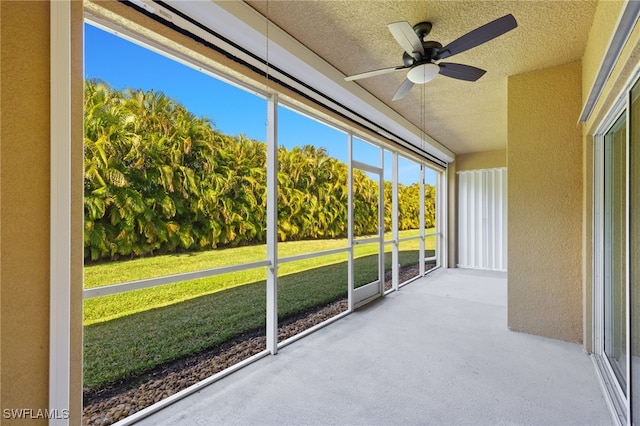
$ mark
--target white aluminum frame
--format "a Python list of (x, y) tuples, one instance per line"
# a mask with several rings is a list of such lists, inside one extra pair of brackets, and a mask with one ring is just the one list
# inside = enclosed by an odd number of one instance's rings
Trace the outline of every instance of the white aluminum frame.
[(49, 381), (49, 408), (56, 414), (49, 419), (50, 426), (69, 425), (71, 358), (71, 213), (71, 24), (71, 4), (69, 0), (59, 0), (50, 2), (50, 136), (50, 304)]
[[(215, 30), (227, 39), (251, 50), (253, 54), (260, 58), (266, 58), (266, 47), (268, 43), (269, 62), (290, 73), (295, 77), (311, 85), (322, 85), (324, 91), (334, 101), (322, 100), (329, 103), (332, 108), (355, 122), (361, 122), (362, 117), (351, 112), (356, 110), (368, 118), (368, 122), (380, 135), (401, 145), (398, 138), (388, 132), (393, 132), (407, 141), (415, 148), (446, 162), (453, 161), (454, 154), (429, 136), (355, 84), (345, 85), (345, 76), (275, 25), (269, 25), (267, 34), (266, 18), (242, 2), (217, 1), (203, 2), (190, 2), (178, 0), (168, 0), (169, 5), (191, 17), (197, 17), (200, 23)], [(145, 0), (139, 0), (139, 3), (147, 3), (154, 9), (154, 13), (214, 44), (222, 46), (233, 55), (260, 69), (264, 66), (256, 58), (220, 39), (216, 39), (210, 34), (155, 3)], [(318, 95), (289, 77), (280, 73), (275, 68), (269, 73), (300, 91), (311, 99), (318, 99)]]
[[(399, 153), (394, 151), (392, 157), (392, 183), (393, 187), (392, 192), (392, 240), (384, 242), (387, 244), (393, 244), (393, 251), (398, 254), (392, 259), (392, 273), (393, 285), (392, 289), (387, 292), (396, 291), (426, 274), (425, 262), (428, 260), (436, 260), (436, 269), (439, 265), (437, 248), (435, 255), (427, 258), (425, 255), (426, 243), (426, 238), (439, 235), (437, 231), (429, 234), (425, 234), (425, 198), (424, 194), (425, 184), (425, 171), (426, 165), (422, 163), (416, 163), (420, 167), (419, 184), (419, 235), (415, 236), (399, 238), (399, 190), (398, 186), (399, 182)], [(399, 263), (400, 243), (419, 240), (419, 271), (417, 275), (402, 282), (399, 279)], [(443, 172), (435, 170), (437, 178)], [(404, 157), (408, 161), (416, 162), (413, 159)], [(436, 246), (438, 243), (438, 238), (436, 238)], [(437, 204), (436, 206), (436, 216), (437, 214)]]
[[(438, 235), (438, 239), (436, 247), (436, 255), (441, 266), (445, 268), (449, 268), (448, 253), (448, 237), (447, 230), (449, 229), (447, 209), (448, 203), (448, 196), (449, 192), (448, 187), (449, 183), (447, 177), (448, 171), (446, 170), (442, 173), (438, 173), (436, 177), (436, 231)], [(458, 230), (458, 234), (462, 231)]]
[[(378, 247), (379, 253), (379, 269), (378, 273), (379, 279), (379, 295), (384, 296), (385, 259), (384, 244), (384, 232), (385, 228), (384, 221), (384, 209), (385, 211), (384, 202), (384, 147), (377, 145), (379, 149), (379, 163), (381, 166), (379, 174), (378, 193), (378, 231), (379, 243)], [(397, 152), (393, 154), (397, 156)], [(392, 270), (394, 268), (392, 264)]]
[(622, 12), (619, 16), (615, 26), (615, 30), (612, 35), (605, 53), (602, 57), (601, 63), (593, 85), (590, 90), (585, 104), (580, 115), (579, 121), (584, 122), (589, 118), (619, 57), (640, 16), (640, 2), (633, 0), (628, 0)]
[(630, 261), (629, 208), (625, 214), (626, 239), (625, 256), (625, 289), (627, 293), (625, 310), (626, 322), (626, 376), (627, 394), (623, 392), (610, 363), (604, 351), (605, 338), (604, 333), (604, 278), (603, 263), (605, 259), (604, 252), (604, 159), (604, 151), (605, 135), (622, 115), (626, 113), (626, 153), (625, 176), (627, 187), (625, 198), (625, 204), (629, 206), (630, 189), (629, 184), (629, 176), (630, 158), (629, 154), (631, 111), (631, 92), (635, 84), (640, 82), (640, 65), (638, 65), (625, 85), (617, 101), (599, 126), (594, 136), (593, 183), (593, 302), (593, 361), (602, 384), (606, 400), (612, 411), (612, 416), (617, 424), (630, 426), (632, 419), (631, 409), (633, 388), (632, 383), (630, 313)]
[(271, 260), (262, 260), (253, 262), (195, 271), (134, 281), (97, 287), (90, 288), (83, 290), (83, 299), (85, 300), (97, 297), (121, 293), (136, 290), (181, 282), (241, 271), (266, 266), (270, 267), (273, 264)]
[[(149, 41), (125, 28), (112, 29), (109, 21), (96, 16), (89, 16), (90, 23), (123, 36), (127, 39), (246, 91), (266, 99), (267, 107), (267, 224), (277, 224), (277, 194), (278, 109), (280, 105), (345, 133), (347, 137), (348, 153), (348, 247), (278, 258), (277, 241), (277, 226), (267, 226), (267, 259), (247, 263), (110, 285), (83, 290), (83, 299), (118, 293), (244, 270), (265, 267), (267, 271), (267, 323), (266, 328), (267, 346), (264, 351), (214, 375), (121, 421), (117, 425), (131, 424), (249, 364), (269, 354), (276, 354), (279, 349), (351, 313), (354, 309), (354, 247), (359, 244), (379, 243), (379, 290), (375, 296), (361, 302), (359, 306), (384, 294), (384, 246), (388, 243), (395, 245), (397, 258), (397, 245), (402, 241), (421, 239), (421, 259), (424, 258), (424, 239), (431, 236), (443, 237), (439, 225), (443, 222), (437, 217), (443, 213), (437, 207), (446, 205), (439, 202), (440, 192), (439, 183), (447, 184), (442, 178), (443, 170), (433, 168), (437, 173), (436, 217), (437, 225), (436, 232), (425, 235), (423, 226), (420, 236), (400, 239), (397, 230), (397, 158), (400, 148), (377, 141), (355, 130), (332, 122), (294, 102), (282, 101), (279, 93), (273, 93), (209, 68), (186, 55)], [(277, 298), (278, 264), (344, 252), (348, 257), (348, 310), (281, 342), (277, 342)], [(379, 175), (378, 214), (378, 237), (358, 239), (353, 238), (353, 167)], [(384, 241), (384, 148), (391, 150), (393, 155), (395, 211), (395, 238), (388, 242)], [(353, 160), (353, 140), (355, 136), (380, 148), (380, 168)], [(417, 159), (413, 153), (407, 155), (421, 165), (421, 189), (424, 184), (424, 169), (426, 161)], [(51, 395), (60, 395), (61, 386), (51, 384)], [(52, 362), (50, 371), (60, 373), (58, 361)], [(421, 198), (421, 219), (424, 223), (424, 194)], [(57, 376), (68, 379), (68, 371)], [(397, 261), (392, 267), (397, 278)], [(64, 185), (70, 189), (70, 176)], [(147, 0), (136, 3), (149, 6)], [(396, 277), (394, 291), (399, 288)], [(70, 110), (65, 117), (70, 120)], [(52, 186), (53, 182), (53, 164), (52, 160)], [(60, 104), (56, 101), (57, 111)], [(441, 244), (439, 238), (436, 245)]]
[(290, 256), (277, 259), (279, 264), (284, 263), (307, 259), (316, 257), (320, 257), (328, 255), (341, 253), (345, 253), (349, 251), (349, 247), (343, 247), (345, 248), (340, 248), (325, 250), (317, 252), (311, 252), (298, 255)]
[(277, 178), (278, 158), (277, 126), (278, 106), (278, 94), (273, 94), (268, 99), (267, 107), (268, 111), (267, 116), (267, 216), (267, 258), (270, 263), (267, 272), (267, 282), (266, 333), (267, 349), (273, 355), (277, 354), (278, 302), (277, 294), (278, 270), (278, 237), (277, 230), (278, 210), (277, 206), (278, 192)]
[[(393, 152), (392, 155), (392, 266), (392, 290), (396, 292), (399, 288), (399, 248), (400, 244), (399, 231), (399, 184), (398, 179), (399, 169), (399, 160), (397, 152)], [(383, 261), (384, 259), (384, 249), (383, 251)], [(383, 212), (384, 210), (384, 206), (382, 206)]]
[(353, 311), (355, 309), (354, 296), (354, 263), (355, 259), (354, 252), (354, 238), (353, 234), (354, 224), (353, 216), (354, 212), (353, 203), (353, 174), (354, 168), (353, 161), (353, 135), (349, 132), (347, 141), (348, 159), (348, 233), (348, 299), (348, 307), (349, 311)]
[[(353, 160), (353, 141), (351, 137), (349, 140), (349, 155), (350, 159), (349, 166), (349, 238), (350, 252), (349, 273), (350, 279), (349, 290), (351, 295), (349, 307), (353, 310), (368, 303), (377, 298), (384, 295), (384, 277), (385, 273), (384, 266), (384, 177), (384, 149), (378, 145), (374, 145), (380, 150), (380, 155), (379, 162), (383, 167), (375, 166), (355, 160)], [(374, 174), (378, 176), (378, 231), (376, 237), (356, 238), (353, 234), (354, 230), (353, 225), (353, 170), (354, 168)], [(361, 287), (355, 288), (354, 275), (354, 257), (353, 249), (356, 245), (369, 244), (373, 244), (378, 242), (378, 279)]]
[(626, 107), (626, 102), (617, 106), (609, 117), (600, 128), (594, 139), (594, 165), (598, 166), (594, 168), (594, 211), (597, 216), (594, 215), (594, 256), (593, 308), (594, 322), (594, 363), (601, 379), (608, 404), (615, 414), (614, 419), (618, 425), (629, 425), (628, 399), (618, 381), (612, 366), (605, 352), (605, 339), (604, 330), (605, 320), (604, 271), (603, 267), (605, 259), (604, 236), (605, 219), (604, 214), (604, 153), (605, 135), (625, 111)]
[(627, 111), (625, 155), (625, 178), (626, 184), (625, 203), (626, 207), (625, 218), (625, 227), (626, 231), (625, 244), (625, 277), (626, 309), (625, 320), (626, 338), (625, 342), (626, 350), (626, 401), (625, 399), (628, 426), (631, 426), (632, 419), (631, 406), (632, 385), (631, 354), (632, 350), (631, 343), (631, 301), (630, 266), (631, 262), (630, 229), (630, 192), (631, 188), (630, 183), (630, 144), (631, 136), (630, 132), (632, 116), (631, 101), (631, 90), (628, 90), (626, 98), (626, 111)]

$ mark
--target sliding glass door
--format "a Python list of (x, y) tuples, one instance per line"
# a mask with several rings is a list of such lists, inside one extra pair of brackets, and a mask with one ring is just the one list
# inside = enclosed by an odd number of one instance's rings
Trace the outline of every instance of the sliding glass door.
[(594, 280), (594, 309), (595, 317), (594, 350), (596, 363), (603, 378), (607, 393), (618, 417), (619, 423), (625, 425), (640, 425), (640, 81), (625, 93), (626, 100), (613, 115), (595, 141), (594, 185), (595, 203), (594, 251), (595, 257)]
[(627, 370), (626, 352), (626, 216), (626, 115), (623, 114), (605, 136), (604, 147), (604, 302), (604, 351), (614, 373), (622, 390), (626, 394)]
[(630, 316), (631, 388), (631, 418), (632, 424), (640, 425), (640, 83), (636, 83), (631, 94), (630, 135), (629, 154), (629, 250)]

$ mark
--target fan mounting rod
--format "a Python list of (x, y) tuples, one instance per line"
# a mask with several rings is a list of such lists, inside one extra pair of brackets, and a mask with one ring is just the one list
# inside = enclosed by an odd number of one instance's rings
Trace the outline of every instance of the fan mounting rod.
[(413, 28), (416, 33), (420, 39), (420, 41), (425, 41), (424, 39), (430, 32), (432, 28), (432, 22), (428, 22), (424, 21), (426, 22), (421, 22), (413, 26)]

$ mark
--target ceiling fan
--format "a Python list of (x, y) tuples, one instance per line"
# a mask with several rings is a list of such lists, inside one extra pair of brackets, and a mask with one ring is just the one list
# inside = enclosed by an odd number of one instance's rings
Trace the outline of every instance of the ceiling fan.
[(472, 66), (455, 63), (437, 62), (470, 49), (487, 42), (517, 27), (517, 23), (513, 15), (509, 14), (484, 25), (462, 36), (443, 47), (441, 43), (434, 41), (426, 41), (425, 37), (430, 33), (432, 26), (431, 22), (421, 22), (412, 27), (405, 21), (388, 24), (388, 28), (397, 42), (405, 51), (403, 55), (403, 65), (366, 72), (346, 77), (345, 80), (349, 81), (371, 77), (408, 69), (407, 77), (395, 94), (392, 100), (395, 101), (404, 98), (415, 84), (423, 84), (431, 80), (438, 74), (457, 79), (469, 81), (475, 81), (484, 75), (486, 71)]

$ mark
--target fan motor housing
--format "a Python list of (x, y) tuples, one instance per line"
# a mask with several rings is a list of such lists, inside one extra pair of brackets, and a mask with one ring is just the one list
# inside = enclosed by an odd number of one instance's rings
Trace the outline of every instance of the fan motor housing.
[(402, 59), (404, 66), (409, 67), (417, 63), (426, 59), (430, 60), (435, 57), (438, 51), (442, 48), (442, 44), (438, 42), (434, 41), (423, 41), (422, 43), (425, 55), (417, 59), (410, 55), (406, 52), (403, 53), (403, 57)]
[(425, 58), (429, 58), (430, 59), (436, 56), (437, 52), (443, 47), (441, 43), (434, 41), (426, 41), (422, 43), (425, 53)]

